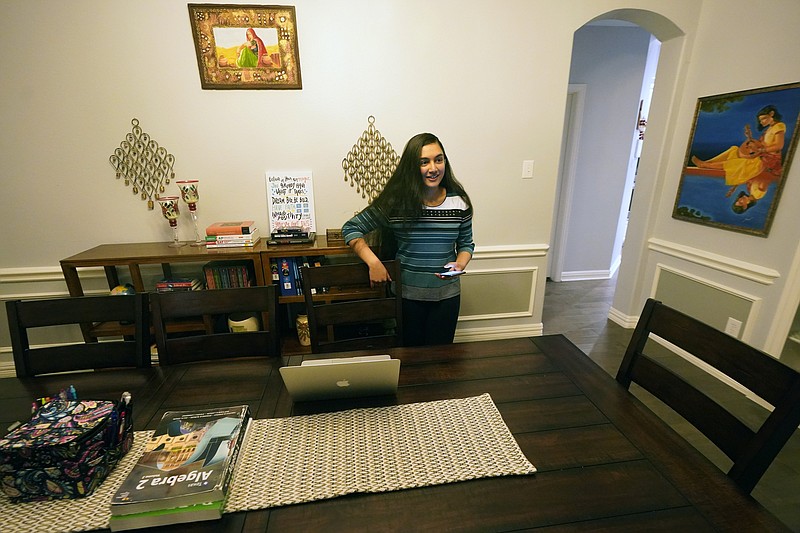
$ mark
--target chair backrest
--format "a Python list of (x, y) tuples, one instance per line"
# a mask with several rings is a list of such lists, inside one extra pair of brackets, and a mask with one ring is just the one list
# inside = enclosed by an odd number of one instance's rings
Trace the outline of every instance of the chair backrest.
[[(734, 462), (727, 474), (747, 493), (751, 492), (778, 453), (800, 423), (800, 374), (771, 356), (754, 348), (735, 338), (655, 300), (648, 298), (636, 327), (616, 377), (617, 381), (627, 388), (634, 381), (670, 407), (699, 430)], [(753, 430), (721, 404), (645, 353), (645, 346), (651, 333), (699, 359), (748, 389), (774, 407), (759, 428)]]
[[(6, 301), (6, 307), (16, 373), (19, 378), (57, 372), (118, 367), (150, 367), (149, 317), (148, 294), (141, 293), (135, 295), (71, 297), (67, 298)], [(127, 335), (117, 340), (98, 342), (84, 335), (88, 342), (82, 342), (39, 347), (31, 347), (29, 333), (31, 329), (77, 324), (87, 331), (100, 324), (110, 322), (122, 323), (133, 335)]]
[[(159, 364), (167, 365), (186, 362), (239, 357), (279, 355), (280, 351), (277, 324), (277, 294), (273, 285), (255, 287), (155, 293), (151, 293), (151, 305), (154, 331), (158, 350)], [(260, 331), (230, 332), (227, 328), (227, 315), (253, 312), (260, 320)], [(196, 321), (202, 317), (205, 326), (199, 333), (196, 326), (194, 335), (185, 325), (189, 321)], [(224, 325), (215, 331), (211, 317), (218, 317)]]
[(378, 349), (401, 345), (403, 329), (402, 314), (402, 282), (399, 261), (383, 261), (393, 281), (391, 288), (388, 284), (379, 288), (370, 288), (369, 268), (363, 262), (348, 264), (303, 267), (301, 273), (303, 291), (309, 320), (312, 353), (321, 353), (365, 349)]

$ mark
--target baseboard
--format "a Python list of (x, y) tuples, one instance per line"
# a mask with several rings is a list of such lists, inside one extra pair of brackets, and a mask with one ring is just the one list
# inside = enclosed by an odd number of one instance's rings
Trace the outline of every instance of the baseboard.
[(639, 317), (637, 316), (626, 315), (622, 313), (616, 309), (612, 306), (609, 310), (608, 317), (613, 322), (626, 329), (634, 329), (638, 321)]
[(594, 271), (584, 271), (562, 272), (561, 277), (561, 282), (574, 281), (580, 281), (603, 280), (610, 279), (613, 275), (613, 271), (609, 270), (598, 270)]
[(15, 367), (13, 361), (0, 361), (0, 378), (16, 377)]
[(543, 335), (543, 323), (530, 325), (475, 328), (457, 330), (455, 336), (454, 342), (458, 343), (505, 339), (538, 336)]

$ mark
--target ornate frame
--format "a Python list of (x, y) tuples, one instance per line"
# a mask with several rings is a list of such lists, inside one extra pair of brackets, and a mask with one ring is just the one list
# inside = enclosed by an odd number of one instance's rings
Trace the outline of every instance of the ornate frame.
[(294, 6), (227, 5), (223, 4), (188, 4), (189, 12), (202, 89), (301, 89), (302, 85), (297, 37), (297, 26)]
[[(794, 154), (798, 142), (800, 123), (800, 83), (792, 83), (698, 98), (691, 132), (672, 215), (675, 219), (763, 237), (768, 235)], [(768, 106), (775, 106), (785, 129), (783, 147), (777, 162), (765, 153), (758, 116)], [(749, 161), (760, 167), (749, 173)]]

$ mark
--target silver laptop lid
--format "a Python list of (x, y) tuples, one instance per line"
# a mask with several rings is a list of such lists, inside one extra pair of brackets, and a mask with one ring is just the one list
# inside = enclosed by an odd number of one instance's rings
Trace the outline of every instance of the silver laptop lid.
[(289, 366), (280, 368), (281, 376), (288, 391), (294, 401), (302, 401), (384, 395), (392, 395), (396, 393), (399, 379), (400, 361), (387, 355), (305, 361), (301, 366)]

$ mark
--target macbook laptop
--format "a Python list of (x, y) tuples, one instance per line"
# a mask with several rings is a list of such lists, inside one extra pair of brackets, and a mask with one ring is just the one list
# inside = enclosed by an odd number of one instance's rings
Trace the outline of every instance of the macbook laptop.
[(294, 401), (302, 401), (358, 397), (363, 396), (394, 395), (397, 391), (400, 366), (400, 360), (392, 358), (388, 355), (363, 356), (305, 361), (299, 366), (288, 366), (280, 368), (281, 376), (288, 391)]

